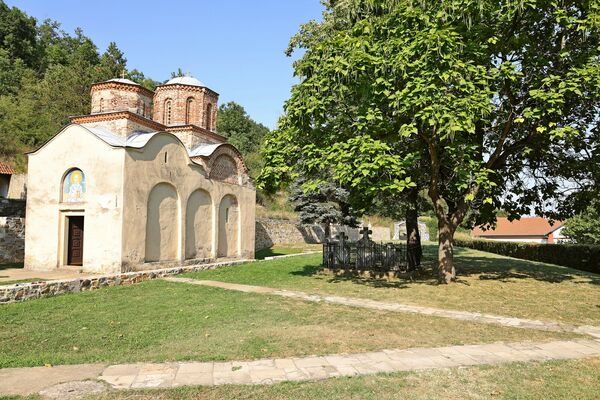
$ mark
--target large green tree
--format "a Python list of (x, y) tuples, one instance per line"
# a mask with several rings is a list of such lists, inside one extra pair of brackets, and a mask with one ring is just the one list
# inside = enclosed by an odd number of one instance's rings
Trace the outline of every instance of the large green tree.
[[(532, 206), (538, 214), (553, 212), (554, 199), (561, 197), (559, 180), (569, 173), (551, 168), (549, 160), (557, 154), (571, 162), (583, 135), (597, 129), (598, 115), (600, 5), (597, 1), (515, 0), (336, 0), (325, 1), (324, 21), (305, 24), (291, 42), (290, 52), (300, 47), (303, 51), (294, 68), (300, 83), (294, 86), (279, 129), (268, 137), (265, 154), (266, 164), (259, 181), (261, 187), (272, 187), (301, 173), (316, 177), (316, 171), (324, 170), (337, 181), (365, 193), (396, 193), (415, 185), (410, 174), (411, 166), (422, 162), (419, 177), (426, 177), (428, 194), (434, 205), (439, 231), (439, 281), (448, 284), (456, 275), (453, 259), (453, 234), (469, 213), (469, 223), (494, 222), (496, 209), (503, 208), (513, 217), (529, 212)], [(317, 187), (320, 182), (307, 182), (307, 186)]]

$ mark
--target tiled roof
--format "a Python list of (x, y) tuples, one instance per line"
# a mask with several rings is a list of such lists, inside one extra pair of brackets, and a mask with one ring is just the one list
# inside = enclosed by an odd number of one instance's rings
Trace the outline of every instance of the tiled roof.
[(545, 236), (562, 226), (562, 221), (554, 221), (554, 225), (550, 225), (549, 221), (540, 217), (523, 217), (519, 220), (510, 221), (504, 217), (499, 217), (497, 220), (497, 225), (495, 229), (484, 230), (480, 227), (473, 228), (472, 235), (478, 237), (483, 236), (487, 237), (494, 236)]
[(10, 175), (15, 174), (15, 170), (9, 165), (5, 163), (1, 162), (0, 163), (0, 174), (6, 174)]

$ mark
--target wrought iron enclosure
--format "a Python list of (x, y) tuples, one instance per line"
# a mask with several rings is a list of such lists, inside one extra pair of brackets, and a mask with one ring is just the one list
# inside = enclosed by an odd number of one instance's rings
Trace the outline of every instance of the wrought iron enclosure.
[(364, 227), (361, 231), (363, 237), (355, 242), (349, 242), (347, 237), (343, 232), (337, 235), (335, 240), (326, 240), (323, 244), (323, 267), (336, 270), (340, 269), (360, 271), (395, 272), (407, 272), (408, 268), (406, 246), (402, 244), (392, 243), (377, 243), (371, 240), (368, 236), (373, 232)]

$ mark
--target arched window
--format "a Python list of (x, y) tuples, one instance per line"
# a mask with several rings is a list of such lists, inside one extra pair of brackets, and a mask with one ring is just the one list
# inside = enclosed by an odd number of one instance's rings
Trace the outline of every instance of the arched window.
[(193, 109), (194, 99), (191, 97), (187, 99), (186, 106), (185, 123), (187, 124), (191, 124), (192, 122)]
[(164, 112), (164, 122), (166, 125), (170, 125), (172, 120), (172, 101), (169, 99), (165, 101)]
[(207, 130), (212, 130), (212, 104), (209, 103), (206, 108), (205, 126)]
[(63, 186), (62, 199), (63, 202), (71, 202), (69, 203), (81, 202), (85, 200), (86, 186), (86, 181), (84, 173), (78, 168), (73, 168), (67, 173), (63, 179), (62, 188)]

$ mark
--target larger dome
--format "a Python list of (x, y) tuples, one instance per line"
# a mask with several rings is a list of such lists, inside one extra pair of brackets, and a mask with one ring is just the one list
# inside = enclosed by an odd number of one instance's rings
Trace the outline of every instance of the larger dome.
[(173, 78), (166, 82), (166, 85), (171, 84), (181, 84), (185, 85), (194, 86), (205, 87), (205, 84), (193, 77), (189, 76), (179, 76), (181, 77), (177, 77)]

